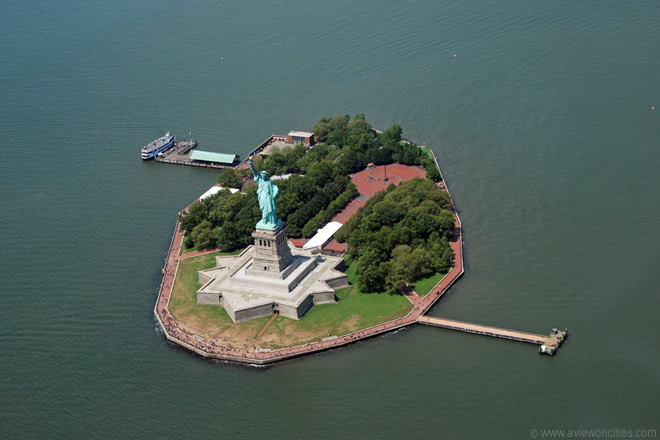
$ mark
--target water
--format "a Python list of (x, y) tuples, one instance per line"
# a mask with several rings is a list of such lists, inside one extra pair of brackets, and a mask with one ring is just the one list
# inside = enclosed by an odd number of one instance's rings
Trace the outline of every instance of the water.
[[(0, 207), (0, 293), (0, 423), (3, 437), (260, 438), (530, 438), (530, 429), (614, 428), (659, 429), (656, 413), (660, 388), (657, 267), (660, 263), (659, 177), (660, 101), (658, 2), (347, 2), (137, 2), (2, 2), (0, 11), (5, 23), (0, 29)], [(539, 357), (534, 346), (420, 327), (262, 370), (202, 360), (166, 343), (152, 319), (152, 309), (176, 212), (214, 183), (216, 171), (139, 161), (138, 147), (169, 130), (181, 137), (192, 130), (202, 149), (243, 155), (271, 134), (311, 128), (321, 117), (362, 111), (377, 128), (401, 123), (406, 137), (431, 146), (437, 154), (465, 226), (466, 274), (431, 314), (544, 334), (553, 326), (569, 327), (571, 335), (556, 357)]]

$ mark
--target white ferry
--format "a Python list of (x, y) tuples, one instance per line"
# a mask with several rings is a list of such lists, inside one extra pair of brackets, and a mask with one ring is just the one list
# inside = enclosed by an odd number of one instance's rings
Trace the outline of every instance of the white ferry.
[(165, 136), (161, 137), (142, 147), (141, 152), (141, 158), (144, 160), (155, 158), (158, 154), (174, 146), (176, 141), (175, 137), (168, 132)]

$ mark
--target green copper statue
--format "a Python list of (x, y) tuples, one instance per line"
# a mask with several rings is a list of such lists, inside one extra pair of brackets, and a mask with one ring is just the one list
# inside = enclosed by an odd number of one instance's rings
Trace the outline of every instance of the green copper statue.
[(254, 179), (258, 186), (257, 192), (259, 205), (262, 212), (262, 219), (257, 223), (256, 228), (260, 229), (275, 230), (283, 223), (277, 216), (276, 211), (275, 199), (278, 195), (279, 189), (269, 178), (269, 174), (265, 171), (258, 173), (254, 167), (252, 160), (248, 160), (251, 169), (254, 175)]

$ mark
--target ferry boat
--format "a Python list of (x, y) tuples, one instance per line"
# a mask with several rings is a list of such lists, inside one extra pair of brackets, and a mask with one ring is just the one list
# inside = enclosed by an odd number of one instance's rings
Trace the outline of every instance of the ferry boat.
[(174, 146), (176, 140), (175, 136), (171, 135), (168, 131), (165, 136), (161, 137), (142, 147), (141, 152), (141, 158), (144, 160), (155, 158), (158, 154)]

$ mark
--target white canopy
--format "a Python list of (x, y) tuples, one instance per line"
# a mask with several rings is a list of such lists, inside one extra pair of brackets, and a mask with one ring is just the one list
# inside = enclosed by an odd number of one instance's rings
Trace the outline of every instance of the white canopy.
[(341, 222), (332, 221), (327, 224), (316, 233), (307, 243), (303, 245), (303, 249), (311, 249), (317, 247), (321, 247), (331, 240), (335, 233), (343, 226)]
[[(200, 201), (203, 200), (208, 197), (217, 193), (225, 188), (218, 186), (213, 186), (199, 197)], [(237, 192), (240, 190), (233, 188), (229, 188), (229, 189), (232, 194)]]

